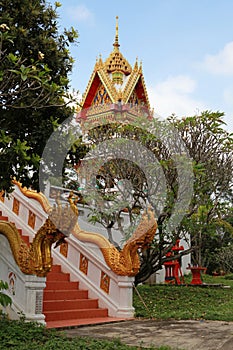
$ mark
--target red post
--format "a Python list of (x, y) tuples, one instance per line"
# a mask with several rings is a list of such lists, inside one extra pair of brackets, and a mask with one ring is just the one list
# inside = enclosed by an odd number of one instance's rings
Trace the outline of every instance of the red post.
[[(183, 277), (180, 264), (178, 259), (175, 259), (170, 261), (164, 262), (165, 270), (165, 281), (166, 283), (181, 284), (180, 276), (182, 279), (182, 283), (183, 281)], [(172, 252), (168, 252), (165, 256), (169, 257), (174, 255), (174, 253), (178, 253), (180, 250), (184, 250), (184, 247), (179, 245), (180, 240), (177, 240), (175, 245), (172, 248)]]
[(192, 274), (192, 279), (191, 284), (194, 285), (199, 285), (203, 284), (201, 277), (201, 273), (202, 271), (205, 272), (207, 268), (198, 266), (190, 266), (190, 264), (187, 268), (188, 270), (189, 268)]

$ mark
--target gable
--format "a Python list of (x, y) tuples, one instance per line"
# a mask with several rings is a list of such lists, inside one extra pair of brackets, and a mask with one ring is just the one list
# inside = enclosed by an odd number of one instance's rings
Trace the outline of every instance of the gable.
[(89, 108), (92, 104), (93, 99), (100, 84), (100, 79), (97, 73), (95, 73), (95, 75), (92, 81), (87, 93), (83, 102), (83, 104), (82, 108)]
[(149, 105), (147, 99), (147, 95), (144, 89), (143, 83), (140, 77), (134, 89), (130, 95), (127, 102), (128, 103), (132, 105), (143, 105), (149, 108)]
[(107, 104), (111, 103), (111, 100), (109, 95), (106, 89), (102, 83), (99, 83), (99, 85), (96, 91), (91, 104), (92, 106), (95, 105), (100, 105)]

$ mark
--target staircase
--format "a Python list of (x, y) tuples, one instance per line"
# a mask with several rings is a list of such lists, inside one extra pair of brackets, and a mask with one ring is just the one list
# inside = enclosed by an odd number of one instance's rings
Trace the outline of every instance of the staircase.
[(79, 289), (79, 282), (70, 282), (70, 274), (61, 272), (61, 265), (53, 265), (51, 272), (47, 275), (46, 288), (44, 289), (43, 312), (45, 316), (46, 324), (48, 328), (54, 328), (71, 326), (75, 326), (83, 324), (90, 324), (108, 322), (118, 319), (108, 317), (108, 310), (98, 308), (98, 299), (88, 299), (88, 291)]
[[(120, 321), (119, 318), (108, 317), (108, 310), (105, 308), (99, 308), (98, 303), (98, 299), (88, 299), (88, 290), (79, 289), (79, 282), (70, 281), (70, 273), (62, 273), (60, 265), (54, 265), (49, 273), (48, 273), (46, 281), (46, 287), (43, 294), (43, 314), (45, 315), (46, 327), (49, 328), (58, 328), (90, 324), (105, 323), (107, 322)], [(22, 235), (22, 229), (17, 229), (21, 237), (28, 246), (30, 244), (28, 235)], [(8, 217), (3, 215), (1, 210), (0, 212), (0, 220), (8, 222)]]
[[(134, 309), (132, 305), (133, 277), (117, 275), (108, 267), (98, 246), (93, 243), (78, 240), (72, 233), (67, 240), (67, 246), (65, 250), (58, 248), (52, 250), (53, 261), (54, 265), (47, 278), (23, 274), (20, 270), (14, 259), (10, 245), (0, 232), (0, 278), (10, 283), (10, 276), (14, 276), (13, 285), (14, 289), (8, 291), (12, 298), (12, 304), (11, 309), (14, 314), (24, 313), (26, 320), (40, 322), (50, 328), (54, 328), (119, 321), (134, 318)], [(17, 182), (13, 192), (7, 197), (3, 197), (0, 192), (0, 220), (14, 223), (24, 241), (29, 245), (36, 233), (45, 221), (48, 215), (45, 209), (47, 204), (42, 197), (38, 198), (33, 191), (23, 188)], [(89, 227), (80, 216), (84, 228), (88, 231)], [(82, 206), (78, 209), (86, 215), (86, 208)]]

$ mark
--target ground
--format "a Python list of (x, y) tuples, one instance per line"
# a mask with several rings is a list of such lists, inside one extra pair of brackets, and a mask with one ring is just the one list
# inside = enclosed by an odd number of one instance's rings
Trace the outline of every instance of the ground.
[(66, 330), (66, 334), (70, 337), (77, 336), (84, 336), (93, 337), (96, 339), (106, 339), (110, 340), (116, 338), (129, 345), (148, 347), (152, 345), (157, 347), (159, 346), (166, 345), (172, 347), (172, 349), (187, 350), (233, 350), (233, 322), (213, 321), (208, 321), (204, 320), (198, 321), (194, 320), (176, 321), (175, 320), (169, 321), (164, 320), (160, 321), (156, 320), (135, 320), (133, 321), (129, 321), (103, 325), (89, 326)]

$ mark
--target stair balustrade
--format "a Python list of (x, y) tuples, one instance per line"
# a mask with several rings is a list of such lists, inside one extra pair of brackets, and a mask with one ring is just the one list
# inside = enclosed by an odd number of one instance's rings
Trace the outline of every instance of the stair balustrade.
[[(67, 243), (53, 249), (53, 265), (61, 265), (61, 271), (70, 275), (70, 281), (78, 281), (81, 290), (88, 290), (88, 297), (92, 299), (98, 299), (99, 308), (108, 309), (108, 316), (123, 319), (132, 318), (134, 314), (134, 309), (132, 305), (132, 293), (134, 278), (125, 276), (118, 276), (108, 267), (98, 246), (94, 244), (82, 242), (72, 235), (66, 238)], [(46, 283), (46, 278), (23, 274), (14, 260), (9, 243), (4, 235), (0, 235), (0, 258), (1, 260), (0, 279), (7, 281), (10, 286), (8, 293), (13, 298), (12, 310), (16, 313), (23, 313), (28, 320), (37, 320), (38, 322), (45, 323), (45, 317), (42, 312), (43, 308), (43, 294)], [(13, 222), (17, 228), (22, 230), (23, 235), (29, 237), (29, 241), (31, 242), (37, 231), (43, 224), (48, 216), (38, 201), (23, 194), (18, 185), (15, 185), (15, 190), (7, 197), (1, 197), (0, 204), (0, 209), (3, 215), (7, 217), (9, 222)], [(79, 210), (85, 210), (81, 206)]]

